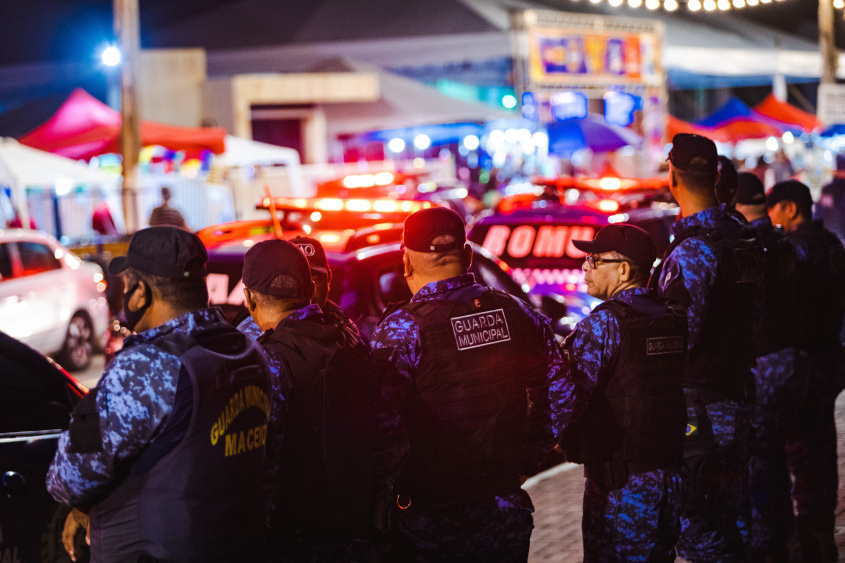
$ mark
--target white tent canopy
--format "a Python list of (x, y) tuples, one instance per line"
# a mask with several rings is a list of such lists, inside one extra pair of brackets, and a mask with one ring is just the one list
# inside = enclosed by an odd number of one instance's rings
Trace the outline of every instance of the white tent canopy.
[(300, 166), (300, 157), (297, 151), (293, 149), (227, 135), (225, 139), (225, 152), (217, 157), (225, 166), (234, 167), (261, 165), (283, 165), (295, 167)]
[(81, 185), (100, 186), (114, 186), (121, 177), (88, 166), (75, 160), (22, 145), (13, 139), (3, 138), (0, 141), (0, 185), (9, 186), (13, 193), (20, 217), (22, 225), (29, 226), (29, 215), (26, 204), (26, 188), (32, 187), (70, 189)]

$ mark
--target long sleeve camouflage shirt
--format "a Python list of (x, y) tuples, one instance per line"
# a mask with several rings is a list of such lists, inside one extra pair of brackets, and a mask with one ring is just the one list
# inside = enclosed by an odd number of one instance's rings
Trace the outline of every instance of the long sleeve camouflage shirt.
[[(541, 464), (559, 438), (561, 430), (569, 421), (574, 403), (575, 386), (563, 377), (560, 351), (547, 319), (523, 302), (517, 301), (536, 329), (536, 337), (543, 342), (544, 356), (526, 358), (526, 370), (532, 374), (528, 395), (529, 401), (529, 451), (526, 466), (535, 469)], [(383, 391), (382, 399), (385, 404), (395, 406), (390, 416), (401, 420), (402, 414), (398, 409), (408, 394), (421, 360), (420, 326), (409, 312), (399, 309), (381, 321), (373, 334), (371, 346), (376, 355), (390, 355), (391, 372)], [(487, 289), (475, 283), (474, 275), (468, 274), (428, 284), (414, 295), (412, 302), (448, 300), (473, 300)], [(380, 453), (382, 464), (397, 473), (408, 452), (409, 446), (407, 436), (402, 430), (398, 430)], [(404, 425), (395, 421), (384, 420), (384, 426), (404, 430)], [(383, 416), (388, 416), (388, 409), (382, 409)]]
[(181, 366), (179, 357), (156, 346), (156, 340), (171, 333), (195, 334), (199, 330), (226, 323), (222, 313), (216, 309), (203, 309), (182, 315), (159, 326), (127, 338), (122, 348), (107, 367), (97, 386), (96, 411), (99, 421), (101, 444), (80, 453), (71, 453), (69, 431), (64, 432), (59, 439), (58, 448), (46, 479), (48, 490), (57, 501), (72, 506), (95, 503), (107, 494), (118, 483), (120, 466), (134, 459), (152, 442), (168, 420), (173, 408)]

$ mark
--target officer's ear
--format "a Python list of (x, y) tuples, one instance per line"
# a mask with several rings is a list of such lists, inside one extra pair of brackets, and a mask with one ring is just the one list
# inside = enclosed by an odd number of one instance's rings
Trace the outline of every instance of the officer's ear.
[(256, 307), (256, 303), (253, 299), (250, 290), (244, 286), (243, 290), (245, 299), (244, 303), (251, 315), (253, 313)]
[(789, 200), (783, 200), (783, 208), (785, 212), (790, 219), (795, 219), (799, 213), (798, 208), (796, 202)]
[(626, 282), (630, 281), (632, 273), (631, 265), (627, 262), (621, 262), (617, 264), (619, 268), (619, 277), (621, 282)]
[(403, 266), (404, 270), (403, 274), (405, 278), (409, 278), (409, 277), (413, 276), (415, 270), (411, 262), (410, 257), (406, 249), (403, 255)]
[(465, 244), (463, 249), (464, 255), (464, 269), (469, 270), (470, 266), (471, 267), (473, 255), (472, 251), (472, 247), (468, 244)]

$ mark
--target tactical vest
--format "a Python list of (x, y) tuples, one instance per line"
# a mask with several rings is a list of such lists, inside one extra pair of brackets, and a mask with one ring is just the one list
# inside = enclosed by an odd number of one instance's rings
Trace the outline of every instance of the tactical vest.
[(512, 296), (489, 288), (476, 299), (467, 301), (426, 301), (406, 304), (402, 307), (414, 316), (420, 329), (421, 357), (406, 403), (405, 410), (411, 447), (409, 460), (396, 482), (418, 498), (475, 500), (519, 490), (518, 476), (525, 462), (527, 431), (527, 405), (526, 390), (529, 374), (526, 368), (541, 357), (534, 325)]
[(805, 253), (805, 259), (799, 266), (798, 334), (800, 339), (799, 346), (814, 355), (831, 353), (839, 348), (839, 337), (845, 311), (845, 250), (835, 235), (823, 227), (820, 222), (815, 221), (809, 224), (801, 225), (796, 231), (791, 231), (788, 235)]
[(568, 460), (586, 464), (609, 462), (618, 458), (629, 465), (630, 473), (680, 467), (687, 416), (682, 384), (686, 353), (686, 317), (683, 311), (671, 309), (650, 298), (635, 296), (632, 304), (611, 300), (599, 305), (594, 311), (608, 310), (619, 322), (619, 351), (611, 369), (611, 373), (593, 393), (586, 411), (578, 422), (571, 425), (564, 434), (563, 445)]
[(372, 355), (352, 324), (322, 324), (309, 320), (285, 320), (262, 340), (262, 344), (274, 350), (292, 377), (292, 387), (281, 450), (277, 453), (282, 469), (277, 490), (272, 500), (275, 508), (271, 518), (272, 542), (283, 545), (301, 542), (321, 542), (369, 536), (371, 526), (371, 509), (374, 495), (373, 442), (374, 406), (377, 396), (377, 370)]
[(768, 224), (755, 229), (758, 242), (762, 250), (762, 258), (764, 295), (761, 312), (755, 327), (755, 352), (757, 357), (770, 354), (794, 345), (797, 341), (795, 322), (797, 312), (796, 303), (796, 254), (794, 246), (783, 233)]
[(698, 237), (708, 240), (715, 249), (718, 264), (715, 281), (710, 290), (709, 301), (700, 329), (698, 343), (689, 351), (684, 378), (684, 389), (707, 392), (708, 402), (715, 400), (744, 400), (753, 394), (754, 384), (751, 368), (755, 363), (754, 344), (754, 324), (761, 300), (762, 267), (759, 247), (750, 228), (740, 225), (731, 225), (731, 232), (727, 229), (707, 230), (698, 226), (686, 230), (678, 235), (666, 250), (666, 257), (687, 238)]
[(258, 345), (232, 327), (220, 325), (192, 335), (174, 332), (152, 342), (156, 347), (178, 356), (181, 364), (175, 407), (158, 438), (167, 435), (169, 421), (190, 418), (184, 436), (174, 445), (161, 448), (155, 439), (126, 470), (128, 477), (91, 510), (91, 554), (94, 561), (122, 561), (146, 555), (160, 561), (253, 561), (262, 555), (265, 526), (265, 502), (263, 490), (263, 460), (270, 406), (268, 372), (263, 354)]

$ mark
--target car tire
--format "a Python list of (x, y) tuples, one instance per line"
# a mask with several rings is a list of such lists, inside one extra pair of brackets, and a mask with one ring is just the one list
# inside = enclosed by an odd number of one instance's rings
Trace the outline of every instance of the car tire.
[(59, 356), (59, 363), (66, 369), (70, 371), (77, 371), (82, 370), (88, 367), (91, 361), (93, 354), (93, 337), (94, 333), (92, 323), (86, 314), (78, 313), (72, 317), (68, 327), (64, 346)]

